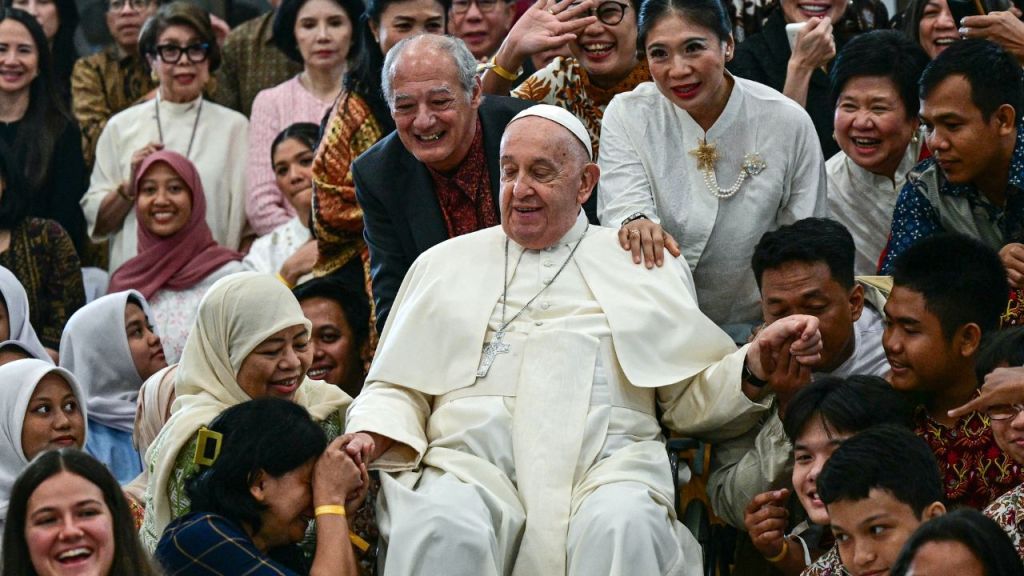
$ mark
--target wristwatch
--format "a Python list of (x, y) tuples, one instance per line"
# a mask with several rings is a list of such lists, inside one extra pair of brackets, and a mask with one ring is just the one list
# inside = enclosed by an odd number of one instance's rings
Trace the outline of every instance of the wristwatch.
[(768, 383), (768, 381), (757, 377), (750, 371), (747, 365), (746, 359), (744, 359), (743, 365), (741, 373), (742, 380), (755, 387), (756, 388), (764, 388)]
[(621, 222), (620, 227), (623, 227), (629, 223), (639, 219), (648, 219), (646, 215), (642, 212), (638, 211), (628, 216)]

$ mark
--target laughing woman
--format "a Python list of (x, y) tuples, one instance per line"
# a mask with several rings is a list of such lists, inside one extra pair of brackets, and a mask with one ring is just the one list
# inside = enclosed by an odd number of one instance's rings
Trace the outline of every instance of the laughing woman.
[(191, 501), (186, 489), (187, 482), (199, 472), (195, 456), (198, 445), (200, 428), (208, 425), (227, 408), (256, 398), (275, 397), (289, 400), (306, 408), (331, 439), (339, 436), (344, 427), (344, 413), (352, 399), (338, 388), (306, 377), (313, 355), (309, 342), (311, 325), (289, 289), (272, 276), (244, 271), (222, 279), (213, 286), (200, 304), (194, 328), (190, 334), (175, 376), (176, 410), (147, 452), (147, 466), (151, 471), (146, 497), (145, 517), (141, 534), (148, 547), (153, 550), (170, 521), (191, 511)]
[(144, 159), (157, 150), (172, 150), (192, 161), (208, 191), (205, 200), (208, 209), (205, 218), (215, 241), (231, 250), (239, 248), (245, 223), (246, 153), (248, 122), (241, 114), (203, 99), (203, 91), (220, 63), (220, 51), (207, 13), (193, 4), (180, 1), (163, 6), (144, 24), (138, 46), (159, 82), (155, 98), (128, 108), (112, 117), (99, 137), (90, 185), (81, 202), (90, 236), (95, 242), (110, 238), (110, 272), (114, 273), (122, 264), (139, 253), (133, 179)]
[(220, 278), (242, 270), (241, 254), (217, 245), (206, 222), (206, 196), (196, 167), (179, 153), (160, 151), (150, 155), (142, 162), (133, 186), (136, 199), (134, 212), (139, 223), (138, 236), (139, 254), (120, 267), (110, 279), (109, 291), (138, 290), (150, 304), (153, 314), (148, 318), (158, 327), (157, 332), (161, 335), (167, 362), (174, 363), (178, 361), (194, 321), (199, 303), (208, 289)]
[[(691, 269), (702, 311), (739, 341), (746, 341), (750, 327), (761, 319), (759, 291), (749, 265), (755, 244), (765, 232), (806, 217), (824, 215), (826, 206), (824, 165), (814, 128), (805, 111), (779, 93), (763, 85), (733, 76), (724, 69), (734, 50), (729, 18), (718, 0), (648, 0), (642, 5), (639, 21), (639, 42), (644, 48), (654, 82), (618, 96), (608, 105), (603, 122), (599, 163), (601, 168), (598, 214), (604, 225), (620, 227), (620, 240), (639, 263), (641, 252), (649, 267), (660, 260), (665, 231), (677, 241)], [(674, 240), (666, 241), (675, 250)]]

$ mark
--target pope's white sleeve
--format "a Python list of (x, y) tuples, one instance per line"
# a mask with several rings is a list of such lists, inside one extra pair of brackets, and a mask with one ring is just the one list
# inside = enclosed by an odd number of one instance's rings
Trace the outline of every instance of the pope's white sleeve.
[(431, 396), (406, 388), (380, 382), (373, 382), (366, 385), (348, 410), (346, 421), (346, 433), (361, 432), (372, 432), (394, 440), (395, 444), (371, 464), (370, 468), (390, 472), (396, 472), (415, 469), (419, 464), (427, 448), (426, 424), (431, 412)]

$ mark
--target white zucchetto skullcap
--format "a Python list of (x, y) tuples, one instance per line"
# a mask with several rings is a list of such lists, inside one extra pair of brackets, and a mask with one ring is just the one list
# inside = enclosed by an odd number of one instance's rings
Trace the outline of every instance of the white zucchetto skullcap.
[(537, 104), (518, 113), (509, 123), (510, 124), (520, 119), (531, 116), (545, 118), (562, 126), (571, 132), (584, 146), (590, 159), (593, 159), (593, 151), (589, 133), (580, 120), (573, 114), (563, 108), (547, 104)]

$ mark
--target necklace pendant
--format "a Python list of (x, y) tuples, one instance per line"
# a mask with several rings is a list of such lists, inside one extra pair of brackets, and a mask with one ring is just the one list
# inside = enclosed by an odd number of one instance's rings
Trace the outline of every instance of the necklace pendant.
[(706, 139), (703, 139), (697, 149), (689, 150), (689, 154), (693, 155), (697, 159), (699, 170), (706, 172), (713, 171), (718, 159), (718, 153), (715, 145), (707, 143)]
[(745, 155), (742, 165), (742, 168), (749, 174), (753, 176), (760, 174), (763, 170), (767, 168), (767, 164), (760, 155), (755, 153)]
[(509, 344), (503, 343), (505, 332), (500, 330), (495, 333), (493, 340), (483, 347), (482, 357), (476, 375), (479, 378), (485, 378), (498, 354), (504, 354), (509, 352), (510, 348)]

